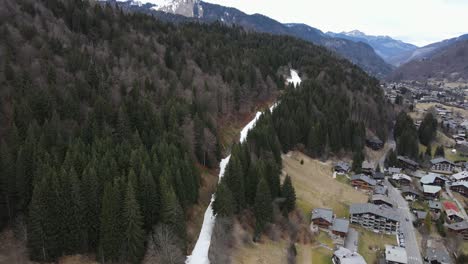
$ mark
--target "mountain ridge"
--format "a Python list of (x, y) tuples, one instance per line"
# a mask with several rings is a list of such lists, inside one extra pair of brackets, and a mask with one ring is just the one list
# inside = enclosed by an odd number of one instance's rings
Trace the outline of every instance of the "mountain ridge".
[[(179, 12), (165, 12), (163, 7), (154, 9), (154, 5), (142, 5), (138, 2), (133, 1), (113, 0), (107, 0), (107, 2), (113, 2), (132, 10), (141, 12), (150, 13), (164, 20), (172, 22), (205, 22), (210, 23), (218, 21), (228, 25), (236, 25), (241, 26), (248, 30), (280, 35), (287, 35), (296, 37), (325, 47), (339, 55), (349, 60), (363, 69), (368, 73), (377, 77), (382, 78), (392, 71), (392, 66), (384, 61), (374, 50), (371, 46), (365, 43), (358, 43), (350, 40), (339, 38), (335, 38), (328, 36), (320, 30), (304, 24), (281, 23), (271, 18), (261, 14), (255, 14), (249, 15), (235, 8), (209, 3), (197, 0), (174, 0), (171, 2), (178, 2), (182, 1), (189, 4), (193, 7), (193, 16), (187, 16)], [(182, 17), (172, 17), (171, 14), (184, 16)]]

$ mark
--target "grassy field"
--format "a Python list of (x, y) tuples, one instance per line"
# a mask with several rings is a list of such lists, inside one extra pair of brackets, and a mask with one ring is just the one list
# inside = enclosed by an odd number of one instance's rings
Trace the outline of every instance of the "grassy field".
[(299, 264), (331, 264), (332, 262), (331, 258), (333, 254), (333, 252), (325, 248), (309, 245), (296, 245), (297, 251), (297, 256), (296, 263)]
[[(332, 169), (330, 164), (323, 163), (313, 159), (299, 152), (291, 152), (283, 156), (283, 169), (285, 173), (291, 176), (293, 184), (296, 190), (297, 202), (298, 207), (304, 212), (305, 216), (309, 217), (313, 208), (323, 207), (328, 208), (332, 208), (338, 217), (347, 217), (349, 213), (349, 205), (352, 203), (362, 203), (367, 201), (368, 197), (362, 192), (356, 190), (347, 184), (332, 178)], [(303, 160), (304, 164), (299, 163)]]
[(254, 244), (250, 246), (244, 246), (237, 249), (234, 254), (232, 259), (232, 263), (237, 264), (250, 264), (254, 263), (269, 264), (281, 264), (286, 263), (286, 242), (282, 241), (278, 242), (269, 241), (259, 244)]
[[(445, 108), (452, 111), (455, 114), (460, 114), (463, 118), (468, 119), (468, 110), (463, 109), (461, 108), (449, 106), (445, 106), (444, 104), (444, 108)], [(421, 110), (427, 110), (432, 107), (436, 107), (434, 106), (438, 104), (436, 103), (420, 103), (416, 104), (415, 108)], [(423, 114), (417, 117), (421, 117), (418, 119), (422, 119), (423, 118)]]
[(359, 233), (359, 241), (358, 252), (363, 256), (367, 263), (375, 263), (379, 254), (384, 248), (386, 244), (392, 245), (396, 245), (397, 241), (395, 235), (385, 235), (377, 234), (373, 232), (360, 227), (354, 227)]

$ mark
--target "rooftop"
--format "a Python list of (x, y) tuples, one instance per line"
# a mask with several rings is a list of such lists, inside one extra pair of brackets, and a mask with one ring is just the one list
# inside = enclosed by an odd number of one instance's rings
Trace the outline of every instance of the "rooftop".
[(385, 195), (378, 194), (374, 194), (373, 196), (372, 194), (371, 201), (378, 201), (376, 200), (384, 201), (386, 203), (393, 205), (393, 202)]
[(397, 180), (403, 180), (401, 179), (407, 180), (411, 182), (412, 182), (412, 178), (409, 176), (405, 174), (397, 173), (399, 174), (394, 174), (392, 177), (392, 179)]
[(353, 175), (351, 178), (352, 182), (354, 180), (361, 180), (369, 184), (370, 185), (375, 186), (377, 184), (376, 180), (373, 179), (366, 175), (362, 174), (356, 174), (358, 175)]
[(399, 222), (400, 218), (400, 215), (395, 209), (384, 206), (381, 206), (373, 204), (368, 203), (365, 203), (361, 204), (351, 204), (350, 207), (350, 214), (368, 214), (368, 213), (380, 216), (394, 221)]
[(437, 201), (429, 201), (429, 208), (432, 209), (442, 209), (442, 203)]
[(446, 249), (442, 247), (438, 247), (434, 248), (432, 247), (428, 247), (426, 250), (426, 257), (430, 263), (431, 262), (433, 261), (435, 262), (447, 264), (449, 263), (453, 263)]
[(363, 257), (358, 253), (357, 252), (353, 252), (348, 249), (343, 247), (339, 247), (334, 253), (334, 256), (338, 258), (339, 259), (341, 264), (367, 264)]
[(444, 180), (446, 180), (439, 174), (433, 173), (429, 173), (421, 178), (420, 181), (423, 184), (430, 184), (434, 183), (434, 181), (438, 178)]
[(332, 230), (335, 231), (344, 233), (348, 233), (349, 225), (349, 220), (342, 218), (337, 218), (333, 221)]
[(448, 228), (454, 230), (463, 230), (468, 229), (468, 222), (466, 221), (462, 221), (464, 222), (461, 222), (450, 224), (447, 225)]
[(403, 156), (398, 156), (397, 159), (413, 166), (417, 166), (416, 167), (420, 165), (416, 162), (412, 160), (407, 157)]
[(453, 175), (452, 174), (452, 178), (453, 178), (457, 181), (458, 181), (468, 178), (468, 171), (464, 171), (457, 173)]
[(330, 223), (332, 223), (333, 217), (333, 213), (332, 209), (324, 208), (317, 208), (312, 210), (312, 220), (319, 219), (323, 219)]
[(387, 262), (393, 262), (406, 264), (408, 261), (407, 256), (406, 249), (401, 247), (388, 245), (385, 245), (385, 257)]
[(441, 191), (441, 187), (439, 186), (428, 185), (424, 185), (423, 188), (424, 193), (435, 194)]
[(389, 169), (388, 167), (388, 172), (392, 174), (400, 173), (401, 172), (401, 168), (391, 167)]
[(432, 165), (433, 164), (444, 163), (444, 162), (454, 165), (452, 162), (442, 157), (437, 157), (439, 158), (435, 158), (431, 160)]

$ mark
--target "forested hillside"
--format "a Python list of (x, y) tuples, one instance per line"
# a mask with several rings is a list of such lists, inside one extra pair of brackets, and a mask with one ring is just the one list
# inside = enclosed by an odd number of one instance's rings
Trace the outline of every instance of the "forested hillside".
[[(163, 23), (148, 15), (125, 12), (112, 6), (81, 0), (4, 0), (0, 7), (0, 219), (0, 228), (18, 221), (25, 224), (30, 259), (41, 261), (78, 253), (95, 253), (99, 261), (127, 261), (137, 264), (144, 254), (148, 236), (157, 224), (169, 227), (183, 253), (185, 246), (185, 228), (186, 212), (198, 199), (200, 180), (199, 166), (216, 167), (221, 154), (219, 135), (221, 121), (225, 122), (252, 111), (257, 102), (273, 97), (285, 88), (284, 75), (291, 66), (298, 69), (310, 83), (305, 85), (303, 90), (283, 96), (284, 103), (272, 117), (274, 126), (266, 122), (248, 136), (259, 142), (245, 150), (247, 155), (265, 157), (263, 166), (252, 158), (249, 168), (242, 160), (243, 169), (255, 175), (254, 169), (278, 172), (278, 153), (304, 140), (307, 134), (323, 135), (320, 154), (352, 149), (348, 141), (334, 141), (342, 128), (358, 123), (384, 137), (386, 124), (383, 96), (375, 80), (345, 60), (338, 60), (324, 49), (294, 38), (249, 33), (240, 28), (218, 25), (183, 24), (177, 25)], [(262, 181), (260, 176), (252, 176), (248, 192), (254, 192)], [(236, 208), (247, 207), (253, 199), (238, 197)], [(278, 183), (269, 181), (272, 196), (279, 195)], [(292, 132), (288, 131), (289, 122), (293, 122)], [(233, 153), (240, 151), (242, 147), (234, 147)], [(262, 152), (263, 146), (269, 146), (270, 150)], [(273, 129), (278, 129), (279, 142)]]

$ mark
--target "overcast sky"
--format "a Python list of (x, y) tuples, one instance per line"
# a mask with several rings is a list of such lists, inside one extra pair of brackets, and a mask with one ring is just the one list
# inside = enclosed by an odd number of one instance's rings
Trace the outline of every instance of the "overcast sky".
[(468, 33), (468, 0), (204, 0), (204, 1), (237, 8), (249, 14), (259, 13), (283, 22), (304, 23), (317, 28), (325, 32), (330, 31), (336, 32), (349, 31), (357, 29), (371, 35), (387, 35), (420, 46)]

